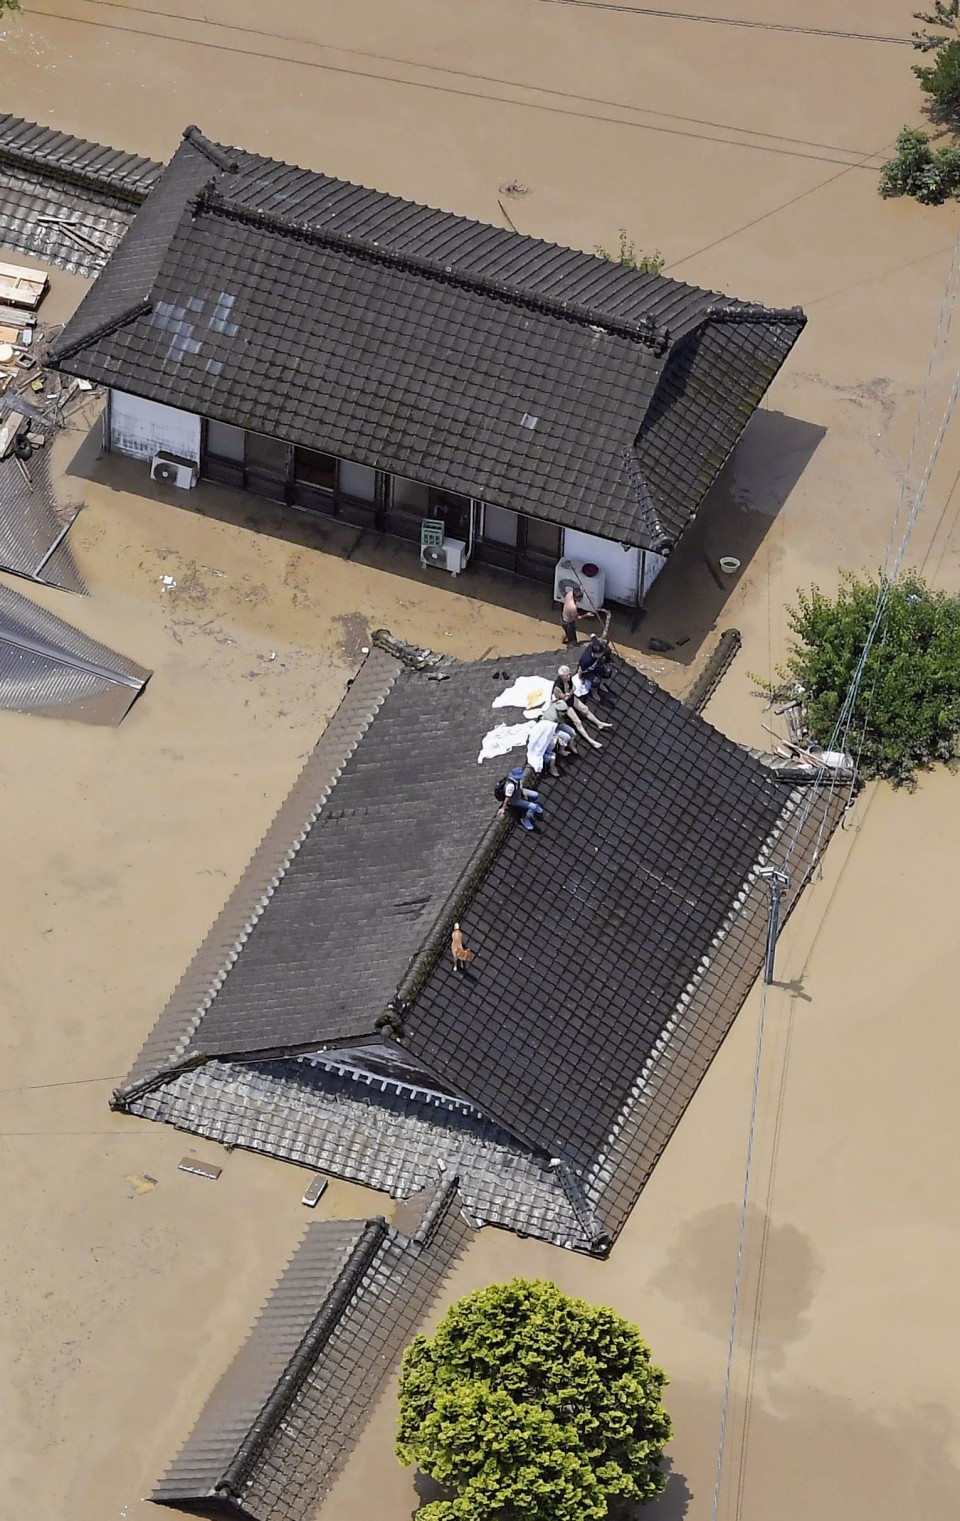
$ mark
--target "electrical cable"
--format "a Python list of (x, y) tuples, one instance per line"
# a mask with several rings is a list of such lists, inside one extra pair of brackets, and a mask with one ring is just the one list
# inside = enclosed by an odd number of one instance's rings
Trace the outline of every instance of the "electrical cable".
[[(895, 555), (894, 546), (926, 413), (939, 351), (948, 339), (952, 323), (960, 265), (960, 236), (959, 232), (954, 246), (925, 377), (917, 419), (885, 552), (874, 612), (862, 649), (826, 748), (828, 752), (845, 752), (857, 701), (871, 651), (876, 640), (934, 469), (960, 392), (960, 371), (951, 389), (917, 491), (913, 494), (905, 525)], [(832, 801), (839, 784), (837, 773), (833, 768), (821, 767), (800, 812), (783, 865), (783, 870), (788, 870), (802, 832), (824, 788), (828, 793), (812, 860), (817, 861)]]
[[(910, 476), (925, 418), (939, 349), (946, 344), (952, 323), (960, 255), (960, 237), (958, 233), (946, 282), (914, 432), (886, 550), (877, 595), (875, 611), (831, 738), (829, 749), (845, 746), (870, 653), (876, 640), (911, 537), (960, 392), (960, 370), (956, 376), (943, 409), (918, 487), (912, 496), (906, 522), (894, 555), (896, 530), (908, 492)], [(710, 1521), (717, 1521), (721, 1493), (742, 1277), (746, 1228), (754, 1155), (764, 1034), (766, 1021), (768, 983), (763, 983), (750, 1114), (733, 1296), (722, 1401), (715, 1481)], [(802, 831), (827, 780), (827, 768), (822, 766), (802, 808), (781, 869), (787, 872)], [(817, 861), (837, 779), (836, 771), (831, 772), (825, 805), (812, 860)], [(880, 671), (876, 671), (867, 706), (872, 702)], [(859, 740), (858, 763), (861, 756), (866, 725), (865, 719)]]
[(739, 1224), (736, 1266), (722, 1401), (715, 1482), (711, 1508), (711, 1521), (717, 1521), (721, 1491), (726, 1438), (738, 1320), (746, 1230), (752, 1174), (766, 1018), (768, 984), (764, 982), (761, 1000), (748, 1131), (744, 1183)]

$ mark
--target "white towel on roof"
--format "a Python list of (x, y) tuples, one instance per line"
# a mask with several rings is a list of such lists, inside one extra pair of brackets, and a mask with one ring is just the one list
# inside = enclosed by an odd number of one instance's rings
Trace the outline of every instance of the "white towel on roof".
[(495, 698), (492, 704), (494, 708), (513, 706), (523, 709), (542, 706), (549, 702), (552, 692), (552, 679), (539, 676), (524, 676), (518, 678)]
[(513, 725), (499, 724), (484, 736), (478, 758), (478, 765), (487, 759), (508, 754), (511, 750), (525, 746), (533, 730), (539, 726), (534, 722), (528, 721), (523, 723)]

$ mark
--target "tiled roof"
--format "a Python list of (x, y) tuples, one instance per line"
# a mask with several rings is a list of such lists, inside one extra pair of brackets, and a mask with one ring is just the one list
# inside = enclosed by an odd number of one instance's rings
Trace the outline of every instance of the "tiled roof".
[(619, 673), (616, 721), (601, 756), (581, 759), (576, 779), (552, 794), (548, 824), (533, 840), (513, 830), (461, 916), (465, 938), (478, 954), (470, 979), (455, 973), (448, 957), (439, 958), (403, 1024), (403, 1047), (528, 1144), (584, 1167), (597, 1156), (680, 995), (716, 934), (784, 808), (786, 793), (756, 761), (653, 683), (625, 665)]
[[(745, 305), (675, 282), (208, 142), (190, 130), (117, 254), (65, 332), (55, 353), (71, 373), (456, 492), (633, 543), (664, 545), (678, 537), (802, 328), (804, 315)], [(713, 344), (685, 350), (684, 341), (713, 324), (718, 308), (741, 315), (738, 330), (721, 321)], [(644, 433), (644, 418), (659, 393), (658, 426)]]
[(163, 167), (154, 161), (97, 144), (0, 112), (0, 245), (30, 254), (48, 264), (89, 277), (102, 269), (132, 222), (136, 211), (159, 178)]
[(46, 716), (77, 719), (93, 724), (117, 725), (150, 679), (150, 672), (99, 643), (5, 585), (0, 585), (0, 708)]
[[(620, 701), (602, 754), (583, 754), (574, 773), (544, 787), (547, 816), (534, 836), (496, 824), (493, 784), (511, 761), (475, 764), (483, 734), (510, 710), (492, 710), (496, 673), (550, 675), (557, 653), (415, 671), (377, 648), (368, 659), (274, 826), (175, 994), (114, 1103), (130, 1112), (361, 1181), (402, 1196), (420, 1187), (438, 1157), (457, 1170), (470, 1216), (590, 1249), (617, 1230), (760, 968), (767, 902), (755, 870), (782, 857), (799, 795), (750, 755), (625, 664), (617, 674)], [(456, 975), (446, 954), (455, 917), (477, 957), (466, 976)], [(814, 844), (799, 830), (789, 905), (800, 891)]]
[(458, 1214), (455, 1176), (415, 1203), (407, 1228), (387, 1227), (382, 1220), (313, 1223), (263, 1311), (251, 1335), (216, 1388), (193, 1432), (150, 1498), (212, 1517), (227, 1513), (257, 1521), (310, 1521), (363, 1427), (404, 1348), (416, 1333), (468, 1234)]

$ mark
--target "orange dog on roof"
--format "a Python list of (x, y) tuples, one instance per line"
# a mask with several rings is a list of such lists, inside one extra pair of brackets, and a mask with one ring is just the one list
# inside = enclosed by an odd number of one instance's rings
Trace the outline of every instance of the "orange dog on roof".
[(464, 946), (463, 938), (459, 923), (454, 923), (451, 937), (451, 952), (453, 959), (455, 971), (462, 972), (465, 968), (474, 958), (474, 953)]

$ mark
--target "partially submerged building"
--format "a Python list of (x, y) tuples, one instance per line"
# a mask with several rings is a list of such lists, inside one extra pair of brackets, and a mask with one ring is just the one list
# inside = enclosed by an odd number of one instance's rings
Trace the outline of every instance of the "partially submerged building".
[(422, 544), (425, 523), (442, 525), (435, 562), (457, 572), (473, 560), (557, 585), (561, 559), (594, 566), (599, 597), (636, 606), (682, 535), (805, 325), (803, 311), (768, 309), (221, 145), (190, 129), (53, 352), (63, 370), (108, 388), (107, 445), (185, 486), (201, 477)]
[[(456, 1173), (467, 1216), (597, 1254), (607, 1251), (761, 967), (768, 901), (758, 871), (790, 861), (786, 912), (799, 892), (831, 804), (818, 805), (628, 665), (619, 668), (616, 724), (601, 753), (581, 757), (576, 773), (549, 784), (542, 828), (532, 836), (497, 819), (493, 785), (512, 760), (477, 762), (484, 739), (504, 713), (491, 707), (508, 676), (552, 677), (557, 653), (462, 664), (414, 656), (382, 640), (367, 658), (240, 882), (172, 998), (113, 1103), (126, 1111), (408, 1197), (436, 1178), (438, 1165)], [(451, 926), (458, 919), (475, 958), (466, 975), (455, 971), (449, 952)]]
[(215, 1389), (193, 1431), (151, 1496), (153, 1501), (213, 1518), (233, 1517), (237, 1521), (312, 1521), (406, 1346), (415, 1336), (470, 1233), (459, 1215), (455, 1178), (442, 1179), (407, 1207), (410, 1212), (389, 1226), (380, 1218), (358, 1221), (327, 1220), (311, 1225), (251, 1333)]

